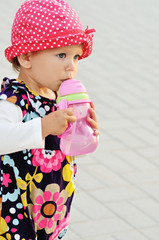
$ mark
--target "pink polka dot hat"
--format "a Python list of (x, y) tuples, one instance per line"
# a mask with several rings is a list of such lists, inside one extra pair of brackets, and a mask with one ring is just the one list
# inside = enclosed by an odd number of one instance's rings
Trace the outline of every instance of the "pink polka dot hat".
[(80, 21), (79, 17), (73, 8), (67, 3), (63, 0), (26, 0), (21, 6), (16, 15), (13, 24), (12, 28), (11, 41), (12, 45), (5, 50), (5, 55), (9, 62), (16, 56), (30, 52), (52, 48), (54, 48), (79, 44), (83, 44), (83, 53), (80, 59), (88, 57), (92, 51), (93, 40), (93, 36), (92, 32), (96, 31), (93, 29), (87, 29), (85, 30), (83, 25)]

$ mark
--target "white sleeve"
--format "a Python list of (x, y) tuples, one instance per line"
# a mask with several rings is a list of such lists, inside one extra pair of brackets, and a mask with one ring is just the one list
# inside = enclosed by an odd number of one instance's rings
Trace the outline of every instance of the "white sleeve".
[(7, 101), (3, 100), (0, 100), (0, 155), (7, 154), (27, 149), (44, 148), (44, 140), (42, 140), (41, 123), (41, 118), (36, 118), (27, 122), (22, 122), (22, 112), (20, 108), (16, 105)]

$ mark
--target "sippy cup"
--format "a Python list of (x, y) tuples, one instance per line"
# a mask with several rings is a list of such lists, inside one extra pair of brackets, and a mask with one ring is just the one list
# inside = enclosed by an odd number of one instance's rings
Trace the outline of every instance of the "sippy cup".
[(65, 155), (72, 156), (82, 155), (90, 153), (96, 150), (97, 146), (97, 138), (95, 135), (93, 130), (87, 120), (87, 116), (89, 115), (90, 102), (91, 102), (84, 86), (79, 80), (74, 79), (71, 79), (64, 81), (61, 85), (59, 89), (57, 101), (57, 109), (62, 110), (70, 107), (71, 108), (73, 109), (74, 116), (76, 116), (76, 122), (68, 124), (68, 128), (66, 130), (60, 137), (61, 139), (60, 144), (60, 148), (61, 150)]

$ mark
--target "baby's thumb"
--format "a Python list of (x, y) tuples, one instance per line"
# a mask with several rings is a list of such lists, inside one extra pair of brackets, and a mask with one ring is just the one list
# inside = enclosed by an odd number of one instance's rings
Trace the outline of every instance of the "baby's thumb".
[(70, 122), (75, 122), (76, 120), (76, 118), (73, 114), (73, 110), (70, 108), (68, 108), (67, 111), (67, 121)]
[(75, 116), (68, 116), (67, 119), (67, 121), (72, 123), (76, 121), (77, 120)]
[(67, 115), (72, 116), (73, 116), (73, 109), (72, 108), (68, 108), (64, 111), (66, 111)]

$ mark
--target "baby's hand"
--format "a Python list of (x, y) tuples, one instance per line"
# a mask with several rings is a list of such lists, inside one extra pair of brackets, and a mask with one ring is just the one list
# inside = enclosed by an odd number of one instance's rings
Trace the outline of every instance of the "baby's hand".
[(51, 134), (52, 135), (60, 135), (65, 132), (66, 128), (67, 129), (69, 121), (70, 122), (75, 122), (77, 117), (73, 116), (73, 112), (72, 109), (69, 108), (65, 110), (58, 110), (49, 114), (43, 118), (42, 119), (42, 137), (43, 139), (47, 136)]
[(99, 130), (97, 118), (95, 110), (95, 107), (93, 102), (91, 102), (91, 108), (89, 110), (89, 115), (87, 119), (87, 120), (91, 126), (94, 130), (95, 135), (98, 136), (99, 134)]

